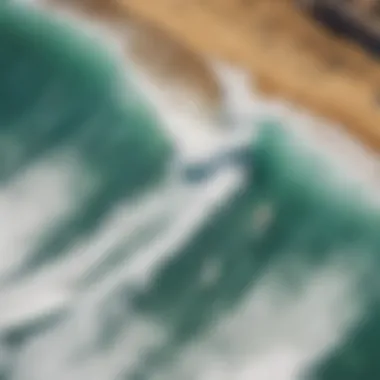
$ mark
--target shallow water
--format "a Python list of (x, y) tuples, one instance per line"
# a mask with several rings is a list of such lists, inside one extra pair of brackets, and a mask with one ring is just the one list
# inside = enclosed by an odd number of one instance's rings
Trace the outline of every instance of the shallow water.
[[(376, 356), (380, 342), (377, 291), (378, 213), (376, 204), (369, 200), (369, 186), (358, 186), (356, 181), (334, 175), (338, 172), (324, 153), (298, 139), (290, 126), (308, 122), (248, 94), (242, 77), (222, 66), (217, 67), (227, 91), (221, 117), (230, 128), (223, 131), (206, 123), (200, 116), (176, 107), (173, 99), (132, 64), (127, 69), (83, 40), (37, 15), (0, 7), (0, 141), (2, 158), (0, 164), (0, 378), (6, 380), (90, 379), (97, 380), (222, 379), (293, 380), (377, 379), (380, 371)], [(362, 162), (358, 171), (369, 172), (370, 165)]]

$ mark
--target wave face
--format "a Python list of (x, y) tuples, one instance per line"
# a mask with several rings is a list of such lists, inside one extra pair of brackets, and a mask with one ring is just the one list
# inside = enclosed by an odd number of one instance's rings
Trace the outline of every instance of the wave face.
[[(209, 131), (207, 141), (199, 120), (166, 105), (135, 69), (126, 80), (125, 69), (100, 50), (91, 39), (24, 7), (0, 5), (0, 224), (0, 380), (159, 380), (163, 379), (348, 380), (380, 378), (377, 356), (380, 340), (377, 284), (379, 239), (377, 230), (379, 213), (355, 186), (334, 179), (321, 155), (309, 153), (279, 121), (267, 122), (257, 113), (233, 112), (227, 108), (236, 103), (254, 108), (258, 103), (239, 91), (233, 99), (227, 98), (222, 113), (234, 131), (225, 134)], [(269, 119), (280, 119), (273, 110)]]

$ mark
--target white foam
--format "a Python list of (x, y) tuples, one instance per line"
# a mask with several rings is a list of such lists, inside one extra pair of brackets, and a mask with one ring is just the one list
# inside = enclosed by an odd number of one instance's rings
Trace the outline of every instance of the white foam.
[(77, 197), (75, 184), (80, 171), (78, 164), (71, 158), (65, 157), (58, 160), (49, 160), (40, 162), (19, 175), (0, 189), (0, 252), (1, 256), (0, 267), (0, 277), (17, 268), (32, 251), (43, 235), (73, 209)]

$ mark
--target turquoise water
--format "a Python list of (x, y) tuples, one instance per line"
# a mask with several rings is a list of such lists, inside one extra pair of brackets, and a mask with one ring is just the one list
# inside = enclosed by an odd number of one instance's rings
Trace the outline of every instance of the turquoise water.
[[(182, 145), (165, 128), (166, 120), (150, 101), (131, 70), (130, 80), (123, 78), (125, 68), (100, 49), (93, 40), (27, 8), (0, 6), (0, 155), (0, 235), (0, 379), (28, 380), (67, 379), (122, 380), (197, 379), (318, 380), (377, 379), (380, 375), (377, 353), (380, 345), (378, 306), (378, 210), (363, 192), (343, 181), (333, 179), (325, 159), (300, 147), (278, 117), (249, 119), (247, 138), (237, 145), (227, 139), (212, 157), (192, 160), (180, 150)], [(239, 130), (238, 115), (231, 113), (228, 121)]]

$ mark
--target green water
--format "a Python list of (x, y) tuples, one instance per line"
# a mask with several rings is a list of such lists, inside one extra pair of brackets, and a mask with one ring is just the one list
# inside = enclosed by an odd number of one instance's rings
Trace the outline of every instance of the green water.
[[(215, 172), (194, 187), (172, 174), (171, 165), (176, 156), (175, 142), (161, 130), (163, 120), (131, 82), (121, 81), (124, 68), (103, 51), (94, 41), (67, 27), (63, 21), (52, 20), (35, 11), (19, 6), (1, 5), (0, 10), (0, 220), (2, 224), (0, 280), (0, 378), (5, 380), (86, 379), (193, 379), (322, 380), (375, 379), (380, 376), (377, 354), (380, 347), (377, 276), (379, 239), (377, 230), (379, 214), (361, 192), (330, 177), (325, 160), (297, 147), (292, 136), (282, 129), (281, 121), (252, 120), (252, 127), (259, 131), (259, 139), (252, 144), (249, 160), (235, 169), (244, 172), (245, 182), (220, 205), (192, 227), (182, 221), (194, 211), (204, 209), (210, 202), (204, 199)], [(157, 215), (146, 217), (141, 208), (133, 208), (140, 200), (143, 206), (155, 194), (158, 198), (147, 211), (157, 209)], [(21, 323), (3, 318), (19, 311)], [(47, 310), (40, 315), (30, 314), (35, 305)], [(187, 236), (170, 247), (161, 242)], [(12, 288), (16, 290), (9, 303), (6, 298)]]

